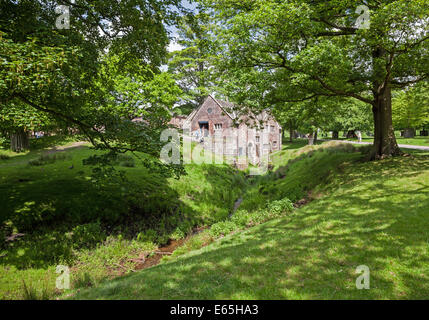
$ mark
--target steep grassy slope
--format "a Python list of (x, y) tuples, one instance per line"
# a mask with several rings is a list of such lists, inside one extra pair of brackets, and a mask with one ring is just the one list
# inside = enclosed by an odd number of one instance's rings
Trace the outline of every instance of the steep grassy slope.
[[(208, 226), (227, 217), (231, 213), (235, 201), (241, 194), (246, 185), (244, 174), (224, 165), (186, 165), (187, 174), (179, 179), (167, 178), (149, 171), (134, 157), (127, 155), (118, 160), (117, 169), (125, 171), (130, 182), (101, 188), (91, 182), (91, 167), (83, 165), (82, 160), (96, 153), (85, 146), (75, 148), (60, 152), (37, 149), (25, 154), (1, 153), (9, 155), (0, 160), (0, 238), (0, 299), (33, 298), (47, 298), (55, 295), (55, 268), (57, 264), (69, 265), (72, 271), (72, 286), (77, 287), (96, 284), (100, 279), (121, 274), (135, 265), (132, 259), (137, 258), (144, 252), (149, 252), (172, 238), (182, 238), (197, 226)], [(41, 147), (46, 148), (61, 142), (56, 140), (46, 145), (46, 140), (41, 139), (35, 143), (45, 142)], [(17, 235), (13, 241), (2, 241), (12, 235)], [(24, 281), (28, 290), (23, 290)]]
[[(210, 245), (149, 269), (104, 283), (97, 287), (81, 291), (73, 298), (80, 299), (335, 299), (428, 299), (429, 293), (429, 155), (416, 153), (412, 156), (364, 163), (346, 159), (341, 165), (334, 163), (341, 171), (329, 176), (329, 184), (317, 187), (313, 193), (319, 195), (315, 200), (287, 217), (275, 220), (226, 237)], [(370, 290), (358, 290), (354, 284), (358, 275), (354, 272), (359, 264), (368, 266), (371, 274)], [(321, 166), (308, 166), (309, 174), (317, 175), (318, 168), (325, 168), (326, 162)], [(273, 180), (281, 187), (280, 181)]]

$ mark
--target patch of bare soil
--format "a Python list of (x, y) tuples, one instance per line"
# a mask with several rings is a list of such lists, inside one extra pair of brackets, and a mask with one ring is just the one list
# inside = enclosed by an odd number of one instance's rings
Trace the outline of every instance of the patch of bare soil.
[(140, 270), (151, 267), (155, 265), (159, 264), (162, 257), (166, 255), (170, 255), (180, 246), (187, 240), (185, 239), (182, 239), (178, 240), (169, 240), (169, 242), (165, 246), (158, 248), (158, 250), (151, 256), (148, 254), (141, 255), (139, 263), (135, 266), (135, 270)]
[[(136, 258), (128, 260), (130, 262), (136, 263), (133, 270), (130, 271), (135, 271), (145, 269), (159, 264), (163, 256), (167, 255), (171, 255), (176, 249), (182, 245), (187, 241), (193, 236), (201, 232), (206, 228), (203, 227), (195, 227), (192, 231), (187, 237), (182, 239), (176, 240), (170, 239), (166, 245), (159, 247), (156, 251), (152, 253), (148, 252), (143, 252)], [(123, 274), (127, 272), (126, 268), (120, 265), (124, 270)]]
[(87, 144), (88, 142), (83, 141), (79, 141), (65, 146), (62, 146), (54, 147), (44, 152), (44, 154), (51, 154), (68, 150), (72, 149), (79, 148)]
[(315, 194), (311, 191), (310, 190), (307, 194), (307, 196), (294, 203), (293, 206), (296, 208), (300, 208), (306, 205), (312, 201), (316, 199), (320, 199), (323, 195), (321, 193)]

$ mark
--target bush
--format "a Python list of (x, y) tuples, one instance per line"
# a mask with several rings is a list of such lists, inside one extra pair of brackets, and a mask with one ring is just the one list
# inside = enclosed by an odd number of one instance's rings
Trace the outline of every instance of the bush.
[(72, 230), (72, 239), (74, 248), (80, 248), (85, 247), (89, 248), (95, 246), (106, 239), (106, 235), (101, 226), (99, 221), (91, 223), (76, 226)]
[(5, 154), (0, 154), (0, 160), (6, 160), (10, 159), (10, 156), (9, 156)]
[(250, 218), (250, 217), (249, 213), (245, 210), (238, 210), (232, 215), (231, 220), (233, 223), (240, 227), (245, 227), (249, 224)]
[(285, 213), (289, 213), (293, 211), (294, 207), (293, 208), (293, 203), (287, 198), (283, 198), (283, 199), (270, 202), (267, 203), (267, 209), (271, 215), (276, 216), (280, 216)]
[(22, 295), (22, 299), (25, 300), (49, 300), (50, 296), (50, 295), (47, 288), (43, 287), (41, 290), (37, 290), (32, 284), (27, 284), (23, 279)]
[(78, 274), (76, 275), (73, 281), (73, 288), (83, 288), (92, 287), (95, 283), (91, 276), (88, 272), (84, 272), (80, 274)]
[(218, 237), (222, 235), (226, 235), (238, 229), (238, 226), (232, 221), (223, 221), (213, 224), (210, 230), (210, 234), (215, 237)]
[(147, 231), (141, 232), (137, 235), (137, 240), (141, 242), (148, 242), (155, 243), (158, 237), (158, 235), (156, 231), (152, 229), (148, 229)]
[(122, 154), (118, 155), (113, 163), (114, 165), (118, 165), (124, 167), (135, 167), (135, 161), (133, 157), (128, 155), (127, 155)]
[(170, 239), (178, 240), (184, 238), (185, 238), (186, 234), (186, 232), (184, 232), (181, 228), (177, 227), (172, 233), (170, 237), (172, 238)]

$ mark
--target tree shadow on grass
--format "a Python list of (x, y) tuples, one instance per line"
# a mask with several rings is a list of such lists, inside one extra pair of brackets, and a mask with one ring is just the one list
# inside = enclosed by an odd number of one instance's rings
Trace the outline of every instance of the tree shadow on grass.
[[(244, 185), (244, 174), (235, 172), (231, 167), (207, 165), (195, 167), (190, 179), (201, 178), (200, 185), (197, 181), (187, 182), (186, 175), (180, 183), (185, 190), (181, 190), (168, 179), (160, 175), (145, 173), (142, 168), (127, 169), (133, 179), (129, 184), (112, 187), (104, 191), (99, 189), (87, 179), (88, 173), (77, 174), (82, 167), (76, 163), (74, 171), (67, 169), (55, 174), (44, 176), (39, 168), (31, 169), (30, 175), (26, 173), (12, 175), (0, 185), (0, 199), (3, 204), (0, 219), (2, 223), (7, 222), (25, 236), (5, 244), (6, 255), (0, 258), (0, 264), (13, 265), (19, 269), (34, 268), (44, 268), (63, 261), (73, 261), (73, 251), (78, 245), (70, 233), (78, 226), (99, 221), (106, 234), (113, 232), (121, 234), (124, 239), (133, 240), (138, 233), (150, 229), (155, 230), (160, 238), (165, 238), (166, 234), (173, 232), (178, 227), (184, 231), (197, 225), (206, 225), (222, 220), (227, 217), (240, 190), (237, 185)], [(95, 248), (97, 241), (85, 243), (83, 238), (83, 247), (87, 249)], [(182, 196), (192, 196), (191, 201), (183, 201)], [(65, 163), (60, 166), (69, 167), (70, 163)], [(50, 168), (49, 173), (55, 168)]]
[[(179, 201), (177, 192), (171, 188), (167, 179), (160, 176), (146, 176), (146, 180), (140, 182), (136, 185), (137, 193), (130, 194), (129, 185), (119, 185), (101, 189), (87, 179), (85, 174), (80, 176), (77, 172), (73, 175), (68, 173), (47, 176), (35, 174), (22, 179), (17, 176), (1, 185), (2, 194), (0, 198), (3, 205), (0, 218), (7, 235), (18, 232), (25, 235), (3, 243), (1, 248), (5, 253), (0, 259), (0, 264), (14, 266), (19, 269), (36, 268), (45, 268), (61, 262), (72, 262), (75, 256), (73, 250), (81, 248), (89, 249), (94, 248), (101, 242), (95, 239), (102, 239), (111, 232), (115, 232), (115, 226), (123, 227), (129, 221), (139, 225), (142, 229), (135, 231), (140, 232), (155, 219), (160, 223), (161, 217), (165, 218), (175, 213), (163, 209), (185, 205)], [(86, 234), (78, 238), (74, 237), (73, 232), (75, 227), (99, 222), (101, 227), (99, 234)], [(127, 232), (122, 235), (125, 239), (131, 235)], [(116, 231), (121, 233), (123, 228)]]
[(288, 141), (284, 141), (283, 144), (282, 151), (287, 150), (295, 150), (303, 147), (309, 144), (307, 139), (294, 139), (294, 141), (292, 142)]
[[(330, 195), (315, 201), (286, 218), (269, 222), (242, 233), (227, 237), (209, 246), (178, 259), (111, 282), (107, 282), (96, 288), (80, 292), (75, 298), (129, 299), (427, 299), (429, 295), (429, 251), (428, 236), (429, 180), (425, 173), (429, 173), (429, 157), (419, 157), (415, 159), (399, 158), (385, 160), (381, 162), (359, 164), (357, 168), (348, 169), (344, 174), (352, 179), (337, 185), (338, 189)], [(358, 265), (367, 265), (370, 270), (370, 290), (358, 290), (355, 285), (357, 275), (355, 271)]]

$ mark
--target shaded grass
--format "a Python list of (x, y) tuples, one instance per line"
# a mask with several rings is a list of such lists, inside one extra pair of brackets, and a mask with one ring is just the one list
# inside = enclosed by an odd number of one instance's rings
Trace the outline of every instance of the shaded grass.
[[(35, 291), (45, 287), (51, 298), (55, 293), (55, 265), (64, 264), (72, 267), (72, 281), (78, 286), (87, 283), (95, 284), (104, 278), (123, 274), (124, 270), (132, 269), (133, 263), (128, 260), (132, 257), (136, 258), (143, 252), (154, 250), (157, 244), (165, 243), (169, 238), (184, 237), (194, 226), (207, 226), (225, 218), (230, 214), (236, 197), (240, 195), (245, 186), (244, 175), (227, 166), (186, 166), (187, 175), (178, 180), (165, 178), (147, 170), (139, 160), (132, 155), (121, 156), (116, 167), (125, 172), (130, 182), (121, 186), (116, 185), (104, 190), (96, 187), (91, 181), (91, 168), (83, 165), (82, 160), (98, 153), (87, 147), (80, 147), (44, 156), (40, 150), (11, 157), (5, 165), (0, 164), (0, 202), (2, 206), (0, 214), (0, 237), (23, 232), (23, 237), (7, 243), (2, 242), (0, 249), (0, 298), (25, 298)], [(27, 163), (35, 159), (40, 160), (40, 165), (32, 166)], [(149, 238), (140, 235), (152, 233), (156, 236)], [(27, 287), (23, 287), (23, 279)]]

